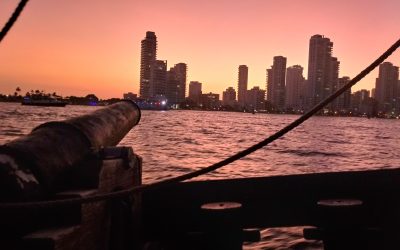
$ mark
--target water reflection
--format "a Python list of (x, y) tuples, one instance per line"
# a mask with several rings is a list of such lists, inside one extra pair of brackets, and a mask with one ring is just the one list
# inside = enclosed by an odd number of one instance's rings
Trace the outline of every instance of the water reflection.
[[(199, 177), (199, 179), (232, 178), (289, 174), (398, 167), (400, 163), (400, 146), (397, 120), (389, 120), (354, 118), (314, 117), (281, 139), (243, 159), (212, 173)], [(241, 113), (190, 111), (143, 111), (141, 122), (124, 139), (120, 144), (133, 147), (134, 151), (143, 158), (143, 182), (147, 183), (186, 173), (198, 168), (207, 166), (223, 159), (265, 138), (297, 118), (293, 115), (273, 115)], [(73, 106), (61, 108), (21, 106), (17, 104), (0, 103), (0, 145), (27, 133), (36, 126), (44, 122), (65, 119), (93, 111), (97, 107)], [(290, 229), (271, 229), (262, 231), (263, 242), (246, 246), (246, 249), (318, 249), (320, 244), (301, 240), (301, 228)]]
[[(199, 178), (203, 179), (220, 178), (227, 178), (304, 173), (379, 168), (396, 167), (400, 165), (400, 147), (398, 143), (400, 135), (396, 132), (398, 120), (388, 120), (355, 118), (313, 117), (288, 135), (251, 155), (224, 168)], [(174, 176), (212, 164), (241, 150), (263, 139), (298, 117), (293, 115), (274, 115), (220, 112), (186, 111), (143, 111), (141, 122), (122, 140), (121, 145), (132, 146), (137, 153), (144, 158), (144, 182), (149, 182), (169, 176)], [(0, 129), (0, 144), (30, 132), (32, 128), (46, 121), (65, 119), (93, 111), (97, 107), (77, 106), (62, 108), (23, 106), (17, 104), (1, 103), (0, 116), (2, 123)]]
[[(226, 178), (319, 172), (394, 167), (399, 165), (399, 153), (400, 146), (394, 143), (399, 139), (399, 135), (393, 133), (397, 123), (389, 120), (354, 118), (313, 117), (290, 134), (253, 154), (220, 170), (199, 178), (202, 179)], [(298, 117), (291, 115), (274, 115), (219, 112), (185, 111), (172, 111), (166, 112), (144, 111), (140, 125), (133, 129), (120, 144), (127, 145), (132, 145), (135, 151), (143, 156), (145, 165), (144, 180), (148, 182), (163, 178), (165, 173), (176, 175), (214, 163), (265, 138)]]

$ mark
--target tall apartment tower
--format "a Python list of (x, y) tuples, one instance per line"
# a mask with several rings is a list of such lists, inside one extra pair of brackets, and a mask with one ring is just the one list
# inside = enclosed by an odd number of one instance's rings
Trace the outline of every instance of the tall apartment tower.
[(375, 91), (375, 97), (378, 102), (379, 111), (388, 112), (399, 109), (399, 105), (398, 103), (400, 100), (399, 95), (400, 97), (400, 92), (398, 88), (399, 76), (399, 67), (395, 66), (389, 62), (383, 62), (379, 67), (379, 75), (376, 80)]
[(240, 65), (238, 69), (238, 101), (239, 105), (243, 106), (245, 105), (245, 101), (248, 83), (248, 67), (245, 65)]
[(157, 38), (154, 32), (146, 31), (146, 36), (141, 42), (141, 54), (140, 77), (140, 88), (139, 93), (141, 98), (150, 98), (150, 87), (151, 69), (152, 65), (156, 62), (157, 44)]
[(189, 91), (188, 98), (197, 103), (201, 102), (200, 101), (200, 98), (202, 94), (202, 83), (201, 83), (197, 81), (190, 81), (189, 86)]
[(376, 88), (372, 88), (371, 91), (371, 97), (375, 99), (376, 99), (376, 95), (375, 97), (376, 93)]
[(305, 93), (304, 92), (304, 82), (305, 80), (303, 74), (303, 69), (304, 68), (299, 65), (293, 65), (295, 66), (288, 67), (286, 71), (286, 89), (285, 106), (287, 109), (291, 109), (295, 110), (302, 109), (302, 108), (304, 104), (303, 102)]
[(177, 73), (174, 67), (171, 67), (169, 71), (167, 73), (166, 92), (166, 97), (168, 101), (168, 104), (172, 105), (173, 104), (177, 104), (178, 102), (178, 92), (177, 87), (179, 84)]
[(246, 107), (251, 109), (254, 110), (261, 110), (265, 109), (265, 90), (260, 89), (258, 86), (256, 86), (249, 90), (247, 90), (246, 97)]
[(287, 59), (282, 56), (275, 56), (273, 59), (273, 64), (270, 69), (267, 69), (267, 100), (271, 103), (273, 107), (279, 111), (284, 110), (285, 106), (285, 83), (286, 67), (286, 63)]
[(375, 115), (375, 111), (376, 112), (374, 103), (370, 97), (370, 91), (366, 90), (367, 89), (363, 89), (353, 93), (351, 96), (351, 105), (350, 107), (352, 111), (356, 114), (362, 115), (363, 114), (371, 115)]
[(234, 88), (233, 87), (229, 87), (224, 91), (223, 92), (223, 96), (222, 101), (223, 105), (225, 105), (233, 107), (235, 105), (236, 97), (236, 92)]
[(152, 65), (151, 67), (151, 71), (149, 89), (149, 98), (154, 98), (160, 96), (165, 96), (166, 94), (167, 72), (167, 61), (160, 60), (156, 60)]
[(178, 83), (177, 88), (177, 99), (178, 103), (182, 102), (185, 100), (186, 88), (187, 70), (187, 65), (184, 63), (179, 63), (174, 66), (177, 76)]
[(168, 100), (169, 104), (177, 104), (183, 102), (185, 99), (186, 85), (187, 65), (184, 63), (178, 63), (168, 71), (167, 77), (166, 96)]
[(272, 98), (272, 66), (271, 68), (266, 70), (266, 95), (265, 97), (266, 101), (271, 102)]
[(308, 96), (307, 95), (308, 106), (312, 106), (318, 103), (332, 93), (332, 77), (334, 74), (332, 71), (335, 61), (332, 57), (332, 52), (333, 44), (330, 39), (325, 37), (321, 35), (315, 35), (310, 38), (309, 47), (308, 74), (308, 78), (307, 80), (308, 84), (307, 88)]
[[(329, 89), (326, 96), (324, 98), (330, 95), (334, 92), (340, 88), (339, 83), (339, 69), (340, 63), (336, 57), (331, 57), (329, 75)], [(329, 104), (328, 103), (328, 108), (333, 111), (337, 111), (339, 108), (339, 100), (337, 97), (336, 99)]]
[[(337, 97), (335, 103), (334, 101), (335, 106), (333, 107), (334, 109), (335, 110), (339, 112), (346, 112), (350, 110), (351, 106), (351, 89), (352, 88), (348, 89), (342, 94), (338, 97)], [(341, 88), (345, 85), (350, 81), (350, 77), (344, 76), (345, 77), (338, 78), (338, 80), (337, 89)]]

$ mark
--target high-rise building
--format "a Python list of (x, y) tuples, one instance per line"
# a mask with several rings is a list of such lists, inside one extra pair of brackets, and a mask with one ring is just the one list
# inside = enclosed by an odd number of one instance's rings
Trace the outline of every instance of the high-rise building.
[(244, 106), (245, 102), (246, 93), (248, 84), (248, 67), (245, 65), (240, 65), (238, 69), (238, 103), (242, 106)]
[(150, 98), (150, 87), (151, 69), (152, 65), (156, 62), (157, 44), (157, 38), (154, 32), (146, 31), (146, 37), (141, 42), (141, 55), (140, 78), (140, 89), (139, 93), (141, 98)]
[(379, 75), (376, 80), (375, 93), (375, 98), (378, 102), (379, 111), (386, 112), (399, 111), (399, 100), (400, 102), (398, 86), (399, 76), (399, 67), (395, 66), (389, 62), (383, 62), (379, 67)]
[(177, 104), (178, 102), (178, 92), (177, 87), (179, 84), (179, 83), (176, 70), (172, 67), (167, 73), (166, 90), (166, 97), (168, 101), (168, 104)]
[(236, 100), (236, 92), (234, 88), (232, 87), (228, 87), (223, 93), (223, 101), (222, 99), (223, 105), (234, 107)]
[[(350, 110), (351, 100), (351, 88), (349, 88), (342, 94), (336, 98), (334, 103), (333, 104), (332, 109), (339, 112), (346, 112)], [(334, 91), (341, 88), (345, 85), (350, 81), (350, 77), (344, 76), (345, 77), (338, 78), (338, 80), (337, 89), (334, 89)], [(369, 92), (368, 95), (369, 97)]]
[[(326, 97), (330, 95), (340, 88), (339, 83), (339, 67), (340, 63), (336, 57), (331, 57), (330, 67), (329, 74), (329, 79), (330, 83), (329, 85), (330, 89), (326, 91), (328, 93)], [(339, 98), (337, 98), (331, 102), (332, 103), (328, 104), (328, 108), (331, 110), (337, 110), (338, 106), (339, 106), (338, 101), (339, 103)]]
[(182, 102), (185, 100), (186, 90), (187, 69), (187, 65), (184, 63), (179, 63), (174, 66), (174, 67), (176, 71), (178, 83), (177, 88), (177, 99), (178, 103)]
[(286, 58), (282, 56), (275, 56), (273, 59), (273, 64), (270, 69), (267, 69), (267, 99), (272, 105), (276, 110), (280, 111), (284, 110), (285, 106), (285, 86), (286, 64)]
[(260, 89), (258, 86), (256, 86), (246, 92), (246, 108), (258, 110), (264, 110), (265, 108), (265, 90)]
[(190, 81), (189, 86), (189, 91), (188, 98), (197, 103), (201, 102), (200, 101), (200, 99), (202, 92), (202, 83), (201, 83), (197, 81)]
[(184, 63), (178, 63), (168, 71), (167, 77), (166, 96), (168, 100), (169, 104), (177, 104), (182, 102), (185, 100), (186, 82), (187, 65)]
[(371, 97), (375, 99), (376, 99), (375, 94), (375, 88), (372, 88), (371, 91)]
[(200, 104), (201, 104), (203, 108), (208, 109), (215, 109), (219, 108), (220, 103), (219, 98), (219, 94), (215, 94), (211, 92), (206, 94), (201, 94), (200, 99)]
[(166, 94), (167, 73), (167, 61), (159, 60), (157, 60), (152, 64), (151, 69), (150, 83), (149, 90), (149, 98), (152, 98), (160, 96), (165, 96)]
[(333, 88), (336, 86), (337, 82), (339, 66), (339, 61), (335, 58), (332, 57), (332, 52), (333, 44), (330, 39), (321, 35), (315, 35), (310, 38), (309, 47), (308, 73), (307, 86), (308, 91), (307, 100), (308, 106), (315, 105), (324, 99), (328, 96), (333, 92)]
[(303, 102), (305, 93), (304, 92), (304, 84), (305, 80), (303, 74), (303, 69), (304, 68), (299, 65), (293, 65), (295, 66), (288, 67), (286, 71), (286, 95), (285, 99), (286, 105), (286, 109), (298, 110), (302, 109), (304, 104)]
[(370, 91), (363, 89), (362, 89), (351, 94), (351, 109), (354, 115), (367, 115), (369, 116), (374, 115), (374, 102), (372, 98), (370, 98)]
[(272, 88), (273, 90), (272, 83), (272, 66), (270, 69), (266, 69), (266, 94), (265, 99), (269, 102), (271, 102), (272, 96)]

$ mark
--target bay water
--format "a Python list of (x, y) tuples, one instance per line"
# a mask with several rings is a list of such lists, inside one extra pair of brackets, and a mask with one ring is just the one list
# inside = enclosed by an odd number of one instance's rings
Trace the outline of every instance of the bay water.
[[(392, 119), (372, 119), (353, 117), (324, 117), (318, 116), (310, 119), (280, 139), (250, 155), (223, 168), (195, 179), (220, 179), (309, 173), (391, 168), (400, 167), (400, 121)], [(273, 114), (176, 110), (167, 111), (143, 111), (140, 123), (131, 130), (119, 144), (125, 146), (131, 146), (135, 152), (143, 158), (143, 182), (147, 183), (184, 174), (217, 162), (264, 139), (297, 118), (297, 115), (279, 115)], [(27, 134), (35, 127), (45, 122), (62, 120), (91, 112), (101, 107), (77, 106), (68, 106), (64, 108), (23, 106), (17, 103), (0, 103), (0, 145)], [(320, 249), (320, 242), (303, 241), (301, 228), (276, 229), (266, 229), (262, 231), (262, 242), (246, 245), (245, 249)]]

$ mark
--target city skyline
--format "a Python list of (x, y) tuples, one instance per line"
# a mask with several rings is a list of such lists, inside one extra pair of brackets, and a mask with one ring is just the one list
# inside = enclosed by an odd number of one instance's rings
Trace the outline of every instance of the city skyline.
[[(274, 56), (281, 55), (287, 58), (287, 66), (300, 65), (308, 72), (307, 66), (309, 37), (320, 34), (330, 38), (335, 44), (334, 54), (340, 61), (340, 75), (353, 77), (399, 37), (394, 31), (400, 18), (395, 12), (400, 6), (398, 1), (370, 2), (366, 5), (363, 1), (337, 1), (333, 3), (322, 3), (318, 1), (285, 1), (274, 3), (252, 0), (245, 3), (222, 1), (172, 1), (167, 3), (160, 1), (137, 4), (127, 1), (112, 3), (105, 1), (74, 3), (67, 1), (53, 2), (44, 0), (39, 2), (30, 2), (18, 21), (0, 47), (0, 93), (12, 93), (18, 85), (24, 92), (34, 89), (53, 90), (64, 95), (80, 95), (93, 92), (101, 98), (120, 97), (127, 92), (139, 93), (140, 43), (146, 31), (155, 31), (158, 41), (157, 58), (168, 59), (168, 66), (183, 62), (188, 65), (187, 82), (196, 81), (203, 83), (204, 92), (222, 93), (227, 87), (237, 86), (237, 65), (248, 65), (248, 89), (257, 86), (265, 87), (265, 70), (269, 67)], [(4, 24), (18, 1), (7, 0), (0, 3), (0, 22)], [(379, 70), (375, 70), (369, 76), (354, 87), (353, 92), (362, 89), (373, 89)], [(400, 65), (400, 52), (387, 59), (395, 65)], [(158, 18), (146, 18), (146, 12)], [(88, 9), (92, 10), (87, 16)]]
[[(186, 63), (178, 63), (167, 72), (167, 60), (157, 60), (157, 39), (154, 31), (147, 31), (145, 38), (141, 41), (140, 90), (140, 100), (132, 94), (130, 98), (139, 102), (162, 103), (174, 108), (195, 108), (217, 110), (254, 111), (258, 110), (277, 113), (301, 113), (316, 105), (327, 98), (350, 81), (350, 77), (346, 76), (340, 77), (340, 62), (333, 52), (334, 43), (329, 38), (319, 34), (311, 35), (309, 43), (308, 71), (306, 80), (303, 74), (303, 68), (300, 64), (287, 67), (287, 58), (282, 56), (274, 56), (272, 66), (266, 69), (266, 86), (265, 91), (258, 86), (248, 89), (248, 65), (239, 65), (238, 73), (237, 96), (235, 88), (229, 86), (222, 94), (222, 103), (219, 94), (210, 92), (203, 93), (201, 85), (198, 81), (189, 81), (189, 96), (185, 99), (187, 68)], [(399, 67), (395, 66), (389, 62), (380, 63), (378, 76), (375, 86), (371, 91), (363, 89), (352, 94), (351, 87), (325, 107), (323, 113), (346, 115), (358, 114), (370, 116), (394, 115), (399, 112), (400, 92)]]

